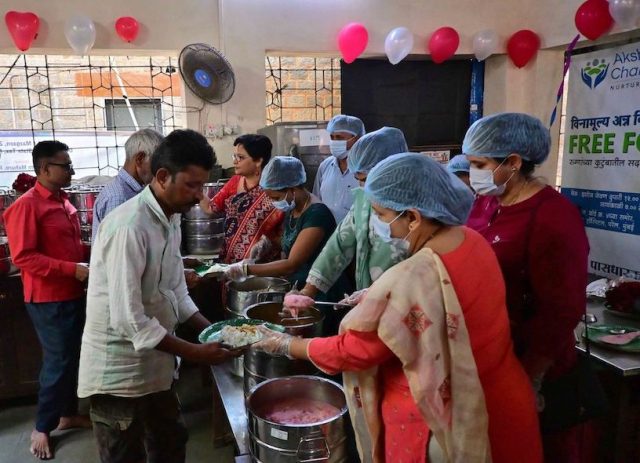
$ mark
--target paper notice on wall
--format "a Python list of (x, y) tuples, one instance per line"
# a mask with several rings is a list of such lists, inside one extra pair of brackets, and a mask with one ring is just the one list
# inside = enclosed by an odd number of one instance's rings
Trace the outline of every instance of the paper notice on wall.
[[(67, 131), (55, 131), (55, 139), (68, 145), (70, 149), (69, 153), (76, 173), (75, 178), (91, 175), (116, 175), (118, 170), (123, 164), (125, 159), (124, 144), (130, 134), (125, 132), (116, 134), (108, 131), (99, 132)], [(22, 171), (34, 176), (32, 156), (33, 147), (39, 142), (53, 139), (53, 134), (48, 131), (0, 131), (0, 186), (10, 186)]]
[(329, 133), (324, 129), (302, 129), (299, 131), (300, 147), (317, 146), (328, 146), (330, 139)]
[(448, 163), (448, 162), (450, 158), (450, 150), (436, 150), (434, 151), (424, 151), (419, 154), (422, 154), (430, 157), (434, 160), (440, 163)]
[(574, 56), (570, 67), (562, 174), (562, 193), (579, 207), (585, 222), (590, 244), (589, 272), (612, 278), (622, 276), (640, 279), (640, 47), (640, 42)]

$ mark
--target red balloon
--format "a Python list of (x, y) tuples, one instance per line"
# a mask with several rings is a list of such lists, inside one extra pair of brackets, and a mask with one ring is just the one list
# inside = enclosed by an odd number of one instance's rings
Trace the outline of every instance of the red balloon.
[(457, 31), (450, 27), (443, 27), (436, 30), (431, 36), (428, 42), (428, 50), (431, 55), (433, 61), (437, 64), (439, 64), (450, 58), (454, 55), (458, 48), (460, 40)]
[(365, 50), (368, 43), (368, 32), (364, 25), (354, 22), (346, 25), (340, 32), (338, 36), (338, 45), (344, 60), (347, 63), (352, 63)]
[(607, 0), (586, 0), (577, 10), (575, 16), (575, 23), (577, 28), (580, 33), (591, 40), (595, 40), (607, 32), (612, 28), (614, 21), (609, 11), (609, 4)]
[(115, 29), (117, 33), (121, 39), (127, 42), (131, 42), (135, 40), (138, 34), (139, 30), (139, 23), (135, 18), (131, 17), (121, 17), (117, 19), (115, 25)]
[(529, 61), (535, 57), (540, 46), (540, 38), (536, 33), (530, 30), (520, 30), (512, 35), (509, 39), (507, 45), (507, 52), (513, 63), (519, 68), (524, 67)]
[(9, 11), (5, 16), (5, 21), (8, 29), (17, 48), (22, 51), (28, 50), (32, 42), (37, 36), (39, 25), (39, 20), (38, 16), (30, 12), (24, 12)]

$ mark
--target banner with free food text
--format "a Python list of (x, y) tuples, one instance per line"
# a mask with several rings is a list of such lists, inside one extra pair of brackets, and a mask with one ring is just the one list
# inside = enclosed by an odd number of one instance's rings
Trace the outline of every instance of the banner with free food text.
[(591, 248), (588, 272), (612, 278), (623, 276), (640, 279), (640, 42), (573, 56), (569, 74), (562, 172), (562, 193), (580, 208), (585, 224)]

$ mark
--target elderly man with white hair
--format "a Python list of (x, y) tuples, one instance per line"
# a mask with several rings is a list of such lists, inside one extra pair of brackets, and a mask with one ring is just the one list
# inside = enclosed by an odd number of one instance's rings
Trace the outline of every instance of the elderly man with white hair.
[(114, 180), (107, 184), (98, 196), (94, 205), (93, 214), (92, 242), (95, 241), (99, 224), (109, 212), (138, 194), (152, 179), (150, 163), (152, 154), (163, 139), (162, 135), (153, 129), (145, 128), (136, 132), (129, 137), (125, 144), (126, 159), (123, 166)]

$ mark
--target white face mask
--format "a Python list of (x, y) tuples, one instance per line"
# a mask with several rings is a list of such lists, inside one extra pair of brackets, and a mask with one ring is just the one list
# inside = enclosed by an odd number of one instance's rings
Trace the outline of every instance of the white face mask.
[(288, 195), (288, 191), (287, 193), (283, 199), (281, 200), (276, 201), (272, 201), (272, 203), (275, 208), (280, 210), (286, 213), (292, 211), (295, 207), (295, 195), (294, 193), (294, 197), (290, 203), (286, 200), (286, 199)]
[(480, 169), (472, 166), (470, 168), (469, 177), (471, 186), (476, 193), (480, 195), (491, 196), (499, 196), (504, 193), (507, 184), (515, 174), (514, 170), (512, 174), (502, 185), (495, 185), (494, 175), (495, 171), (506, 161), (506, 159), (493, 170)]
[(383, 221), (378, 215), (372, 212), (371, 215), (371, 224), (373, 228), (374, 233), (380, 237), (383, 241), (389, 243), (395, 239), (391, 235), (391, 224), (397, 220), (402, 214), (402, 212), (397, 215), (392, 221), (388, 223)]
[(346, 158), (348, 154), (347, 144), (349, 140), (330, 140), (329, 146), (331, 154), (339, 160)]

